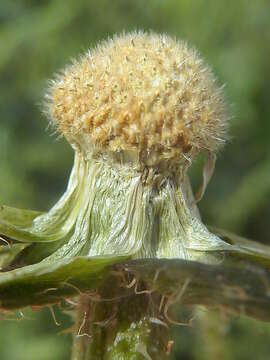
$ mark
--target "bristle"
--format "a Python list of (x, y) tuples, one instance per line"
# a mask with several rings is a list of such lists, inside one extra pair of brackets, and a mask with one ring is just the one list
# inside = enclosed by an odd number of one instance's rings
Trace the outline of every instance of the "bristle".
[(80, 142), (80, 136), (89, 136), (89, 144), (110, 151), (133, 150), (141, 154), (154, 154), (155, 163), (163, 159), (175, 159), (182, 156), (189, 158), (203, 148), (215, 153), (224, 142), (228, 121), (224, 105), (222, 89), (217, 86), (215, 78), (208, 66), (206, 66), (196, 51), (184, 42), (177, 41), (167, 36), (138, 32), (117, 36), (104, 42), (70, 65), (50, 85), (47, 103), (47, 112), (60, 131), (71, 141)]

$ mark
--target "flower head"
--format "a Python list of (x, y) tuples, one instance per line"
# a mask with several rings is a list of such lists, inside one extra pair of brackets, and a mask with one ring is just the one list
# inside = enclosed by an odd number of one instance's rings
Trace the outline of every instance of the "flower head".
[[(76, 343), (74, 357), (85, 358), (81, 351), (91, 357), (92, 352), (111, 358), (124, 358), (128, 348), (130, 356), (156, 356), (170, 349), (165, 325), (171, 322), (168, 312), (169, 305), (181, 298), (181, 304), (196, 304), (229, 309), (242, 314), (244, 309), (247, 314), (263, 320), (269, 319), (270, 248), (216, 229), (211, 231), (202, 223), (190, 186), (185, 164), (202, 149), (208, 149), (208, 161), (204, 169), (201, 197), (213, 170), (215, 155), (226, 135), (227, 119), (224, 109), (222, 91), (217, 85), (211, 70), (204, 64), (195, 50), (164, 35), (135, 33), (121, 36), (105, 42), (70, 66), (51, 84), (47, 109), (52, 120), (76, 150), (74, 164), (66, 191), (54, 206), (46, 213), (0, 206), (0, 253), (0, 312), (30, 305), (36, 308), (46, 304), (59, 303), (65, 300), (77, 308), (78, 314), (74, 339), (81, 338), (83, 342)], [(85, 335), (91, 339), (86, 347)], [(79, 299), (74, 302), (68, 299), (75, 296)], [(157, 325), (162, 325), (163, 332)]]
[(64, 70), (51, 85), (48, 98), (47, 109), (52, 121), (71, 143), (75, 143), (85, 150), (89, 151), (94, 148), (112, 152), (130, 151), (138, 156), (139, 161), (150, 166), (158, 164), (163, 160), (178, 161), (192, 157), (203, 148), (216, 153), (226, 136), (227, 120), (221, 88), (217, 86), (215, 77), (196, 51), (184, 42), (177, 41), (168, 36), (140, 32), (121, 35), (102, 43), (95, 49), (90, 51)]

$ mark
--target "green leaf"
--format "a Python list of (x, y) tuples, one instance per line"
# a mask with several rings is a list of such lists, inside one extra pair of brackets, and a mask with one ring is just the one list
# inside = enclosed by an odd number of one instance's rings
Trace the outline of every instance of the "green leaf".
[(15, 258), (20, 252), (28, 246), (27, 244), (14, 244), (12, 245), (8, 245), (0, 246), (0, 270), (7, 267)]
[(235, 257), (247, 259), (256, 263), (260, 265), (268, 266), (270, 270), (270, 247), (266, 245), (245, 238), (232, 233), (226, 230), (221, 229), (213, 227), (208, 227), (210, 231), (221, 238), (228, 243), (232, 245), (236, 245), (238, 247), (238, 251), (236, 251), (231, 255)]
[[(0, 274), (0, 309), (14, 309), (29, 306), (40, 306), (59, 302), (65, 298), (73, 297), (83, 293), (89, 294), (97, 289), (107, 280), (110, 287), (117, 286), (117, 293), (120, 297), (137, 295), (138, 286), (150, 292), (154, 291), (162, 294), (169, 304), (180, 302), (186, 305), (203, 305), (209, 308), (221, 308), (237, 314), (243, 314), (266, 321), (270, 321), (270, 272), (265, 268), (244, 263), (238, 266), (210, 265), (197, 262), (177, 259), (147, 259), (127, 261), (127, 257), (105, 257), (79, 257), (71, 259), (65, 259), (54, 264), (44, 261), (38, 264)], [(124, 279), (132, 280), (136, 278), (136, 286), (130, 288)], [(123, 282), (119, 287), (119, 278)]]
[(134, 260), (118, 267), (125, 273), (132, 275), (148, 289), (152, 291), (157, 291), (166, 296), (168, 300), (171, 304), (179, 302), (188, 305), (203, 305), (209, 308), (221, 308), (237, 314), (244, 314), (265, 321), (270, 321), (270, 274), (269, 270), (261, 267), (250, 266), (236, 266), (210, 265), (197, 262), (174, 259), (146, 259), (142, 260)]
[(111, 268), (111, 265), (125, 261), (128, 257), (108, 257), (80, 257), (62, 260), (55, 263), (43, 262), (4, 273), (0, 274), (0, 309), (14, 309), (29, 306), (41, 306), (45, 304), (56, 303), (66, 297), (70, 297), (78, 295), (80, 291), (96, 289), (105, 279)]
[(24, 241), (28, 242), (37, 241), (38, 237), (31, 233), (28, 229), (32, 226), (33, 222), (36, 218), (42, 214), (41, 212), (30, 210), (21, 209), (0, 205), (0, 234), (4, 235), (14, 240), (24, 242)]
[(1, 221), (6, 222), (13, 222), (11, 223), (15, 226), (27, 227), (31, 225), (34, 219), (38, 216), (42, 214), (42, 212), (30, 210), (20, 209), (2, 205), (0, 207), (0, 217)]

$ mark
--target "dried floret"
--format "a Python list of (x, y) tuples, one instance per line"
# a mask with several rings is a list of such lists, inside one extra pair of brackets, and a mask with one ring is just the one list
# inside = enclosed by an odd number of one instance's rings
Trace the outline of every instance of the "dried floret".
[(140, 161), (148, 165), (155, 165), (164, 160), (181, 161), (181, 159), (190, 159), (203, 148), (215, 153), (226, 139), (227, 115), (225, 110), (222, 89), (218, 86), (211, 70), (204, 62), (196, 51), (184, 42), (175, 40), (168, 36), (141, 32), (120, 35), (102, 43), (68, 67), (53, 81), (48, 93), (47, 111), (52, 121), (70, 142), (79, 144), (83, 149), (88, 151), (94, 148), (112, 152), (131, 151), (138, 155)]

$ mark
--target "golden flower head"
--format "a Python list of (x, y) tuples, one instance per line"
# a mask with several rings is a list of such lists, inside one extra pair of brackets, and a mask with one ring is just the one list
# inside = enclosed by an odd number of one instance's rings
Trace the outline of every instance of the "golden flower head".
[(211, 70), (203, 61), (197, 52), (184, 42), (175, 40), (166, 35), (139, 32), (117, 36), (110, 40), (105, 41), (69, 66), (52, 82), (48, 94), (47, 111), (52, 121), (71, 143), (79, 144), (85, 151), (94, 148), (111, 152), (131, 151), (137, 154), (143, 163), (153, 165), (165, 160), (175, 161), (192, 157), (202, 149), (216, 152), (224, 141), (228, 122), (224, 105), (222, 89), (216, 84), (216, 80)]

